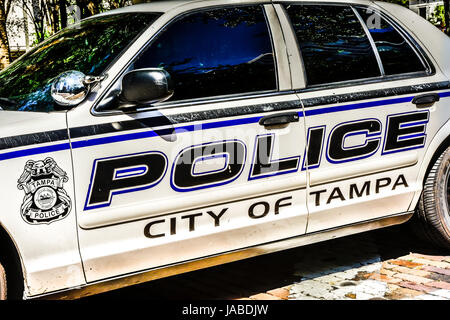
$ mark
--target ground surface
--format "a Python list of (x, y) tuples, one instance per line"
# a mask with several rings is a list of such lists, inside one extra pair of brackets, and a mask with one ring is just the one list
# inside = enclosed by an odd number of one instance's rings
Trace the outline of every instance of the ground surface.
[(360, 300), (379, 299), (450, 300), (450, 253), (427, 244), (412, 235), (410, 230), (403, 226), (387, 228), (258, 257), (207, 269), (155, 281), (86, 298), (90, 300), (109, 299), (234, 299), (270, 300), (289, 299)]

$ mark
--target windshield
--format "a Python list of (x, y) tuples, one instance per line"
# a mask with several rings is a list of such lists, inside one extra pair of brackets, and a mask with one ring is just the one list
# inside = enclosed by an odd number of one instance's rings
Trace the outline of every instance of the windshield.
[(62, 107), (53, 102), (50, 91), (53, 79), (64, 71), (76, 70), (88, 75), (98, 76), (103, 73), (111, 62), (147, 27), (161, 14), (154, 13), (124, 13), (122, 14), (110, 15), (89, 19), (63, 30), (26, 54), (20, 59), (0, 73), (0, 108), (4, 110), (45, 112), (66, 110), (66, 107)]

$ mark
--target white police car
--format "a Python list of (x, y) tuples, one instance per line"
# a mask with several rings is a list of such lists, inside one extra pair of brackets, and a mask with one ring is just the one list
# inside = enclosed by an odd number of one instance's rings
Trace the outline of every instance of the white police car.
[(0, 152), (1, 244), (0, 259), (6, 271), (0, 277), (0, 296), (32, 298), (47, 296), (73, 298), (253, 256), (404, 222), (415, 215), (424, 232), (438, 245), (450, 248), (449, 182), (450, 174), (450, 39), (411, 10), (387, 3), (360, 0), (304, 1), (208, 0), (155, 2), (112, 11), (88, 19), (53, 36), (0, 73)]

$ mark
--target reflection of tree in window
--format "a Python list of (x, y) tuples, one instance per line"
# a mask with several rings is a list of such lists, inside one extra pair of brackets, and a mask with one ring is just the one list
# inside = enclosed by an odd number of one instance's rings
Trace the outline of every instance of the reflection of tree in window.
[(25, 55), (18, 61), (0, 74), (0, 97), (8, 98), (9, 103), (0, 103), (2, 109), (46, 112), (51, 111), (58, 107), (53, 102), (49, 93), (51, 82), (56, 76), (65, 71), (76, 70), (88, 75), (100, 75), (106, 68), (140, 32), (159, 16), (155, 14), (133, 13), (107, 16), (91, 19), (81, 22), (80, 26), (65, 29)]
[(178, 100), (250, 92), (272, 90), (276, 89), (276, 81), (274, 60), (268, 27), (261, 6), (210, 10), (189, 15), (169, 25), (134, 64), (135, 69), (154, 67), (164, 68), (172, 77), (175, 88), (175, 93), (171, 100)]
[(297, 37), (306, 69), (308, 85), (313, 85), (350, 80), (381, 76), (380, 71), (369, 41), (362, 26), (351, 8), (347, 6), (313, 5), (290, 5), (286, 7)]
[[(375, 43), (381, 58), (386, 75), (391, 75), (404, 73), (424, 71), (426, 69), (419, 58), (407, 42), (395, 29), (376, 13), (362, 9), (358, 9), (358, 12), (366, 23), (366, 24)], [(378, 23), (369, 23), (372, 21), (376, 21)]]

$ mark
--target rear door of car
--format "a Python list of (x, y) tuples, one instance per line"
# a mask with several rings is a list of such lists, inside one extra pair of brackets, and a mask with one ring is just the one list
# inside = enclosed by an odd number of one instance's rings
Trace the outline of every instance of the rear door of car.
[(394, 18), (374, 7), (344, 3), (318, 3), (306, 1), (286, 1), (275, 5), (281, 17), (290, 22), (300, 51), (303, 68), (297, 71), (306, 75), (306, 88), (297, 90), (304, 107), (308, 146), (308, 160), (304, 168), (309, 168), (308, 203), (309, 212), (308, 233), (397, 214), (415, 209), (411, 202), (416, 191), (422, 189), (422, 181), (417, 181), (418, 169), (428, 144), (436, 132), (445, 123), (442, 100), (448, 97), (448, 82), (424, 48), (407, 34)]
[[(143, 37), (143, 47), (129, 59), (116, 62), (122, 67), (94, 109), (76, 108), (68, 114), (73, 154), (80, 249), (88, 282), (126, 273), (144, 270), (248, 247), (305, 233), (307, 220), (306, 197), (306, 173), (300, 170), (305, 140), (301, 103), (292, 89), (287, 56), (280, 25), (271, 4), (261, 5), (258, 1), (246, 5), (232, 6), (211, 0), (208, 8), (201, 8), (202, 2), (184, 12), (163, 15)], [(120, 79), (126, 71), (156, 67), (163, 68), (171, 74), (176, 92), (170, 101), (123, 112), (103, 109), (115, 90), (120, 90)]]

